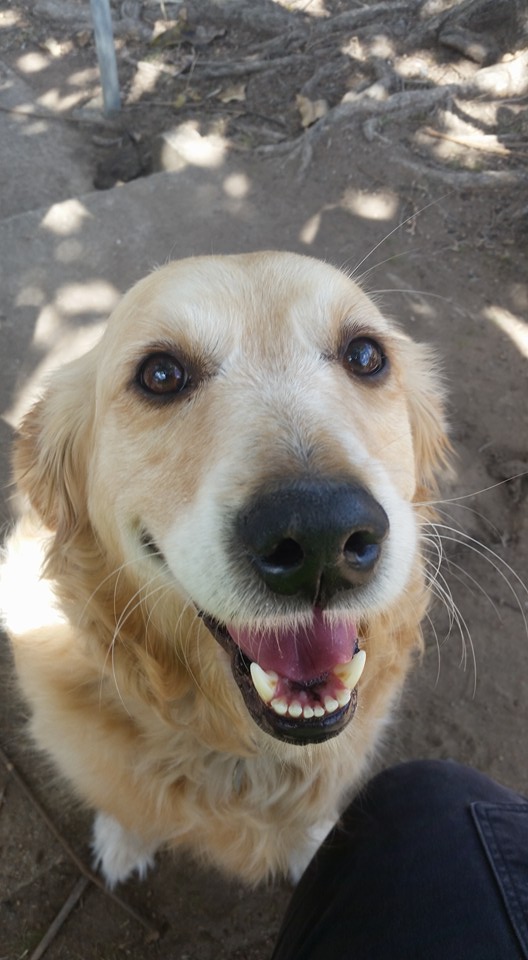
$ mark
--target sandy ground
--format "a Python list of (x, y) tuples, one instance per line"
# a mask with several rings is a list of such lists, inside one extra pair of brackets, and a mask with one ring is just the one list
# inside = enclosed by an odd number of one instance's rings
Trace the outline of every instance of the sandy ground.
[[(173, 109), (144, 110), (148, 97), (173, 102), (183, 90), (149, 85), (124, 54), (145, 63), (144, 38), (119, 41), (124, 84), (144, 106), (124, 130), (86, 122), (99, 89), (84, 3), (62, 5), (80, 16), (71, 21), (50, 18), (51, 4), (37, 3), (30, 17), (27, 4), (12, 3), (0, 15), (0, 105), (16, 112), (0, 114), (0, 158), (4, 172), (0, 189), (0, 249), (3, 271), (0, 311), (2, 519), (9, 523), (8, 450), (14, 424), (47, 369), (88, 343), (122, 291), (156, 263), (189, 253), (239, 251), (272, 246), (316, 255), (364, 273), (366, 286), (415, 338), (436, 344), (445, 371), (457, 478), (445, 484), (441, 512), (444, 558), (439, 593), (452, 592), (456, 615), (439, 598), (425, 627), (426, 650), (410, 681), (379, 758), (380, 766), (411, 757), (449, 757), (469, 763), (522, 791), (528, 791), (528, 649), (527, 612), (528, 330), (526, 148), (522, 148), (526, 119), (522, 97), (514, 119), (520, 132), (514, 157), (468, 148), (467, 142), (423, 136), (438, 116), (385, 118), (373, 139), (359, 123), (338, 115), (307, 150), (270, 150), (304, 135), (295, 95), (314, 73), (293, 80), (300, 65), (288, 67), (266, 91), (261, 75), (234, 99), (211, 106), (219, 79), (184, 80), (187, 113), (176, 122)], [(183, 960), (265, 960), (290, 893), (286, 884), (252, 892), (188, 861), (166, 856), (143, 884), (131, 882), (119, 893), (164, 932), (158, 941), (95, 887), (89, 887), (48, 949), (49, 958), (179, 957)], [(0, 957), (28, 958), (79, 879), (78, 870), (9, 769), (0, 762)], [(1, 745), (79, 857), (89, 860), (90, 815), (77, 807), (23, 738), (25, 709), (12, 689), (8, 650), (2, 647)], [(217, 37), (219, 59), (243, 55), (274, 38), (267, 26), (227, 21), (227, 34)], [(132, 162), (137, 174), (162, 166), (158, 132), (176, 126), (179, 131), (178, 171), (128, 181)], [(333, 72), (328, 90), (307, 89), (313, 103), (324, 93), (331, 110), (344, 96)], [(479, 66), (444, 53), (441, 66), (468, 78)], [(478, 127), (492, 136), (512, 106), (504, 105)], [(222, 4), (216, 4), (206, 26), (222, 29)], [(326, 13), (337, 16), (351, 5), (326, 4)], [(339, 40), (361, 45), (367, 41), (355, 31)], [(102, 177), (113, 189), (93, 193), (93, 183)], [(288, 13), (292, 27), (300, 23), (294, 3)], [(24, 119), (17, 112), (23, 108), (39, 115)], [(142, 6), (127, 5), (128, 19)]]

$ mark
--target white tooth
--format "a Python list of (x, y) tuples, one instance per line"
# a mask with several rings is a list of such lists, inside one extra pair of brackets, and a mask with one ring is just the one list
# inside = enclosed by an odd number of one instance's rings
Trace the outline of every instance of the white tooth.
[(260, 697), (265, 703), (269, 703), (274, 697), (277, 688), (278, 676), (274, 671), (264, 671), (257, 662), (252, 662), (250, 666), (251, 677), (256, 690)]
[(302, 715), (303, 711), (301, 704), (297, 701), (293, 701), (288, 708), (288, 712), (290, 716), (294, 718), (298, 718)]
[(359, 681), (365, 665), (366, 659), (366, 654), (364, 650), (359, 650), (354, 656), (352, 660), (345, 664), (339, 665), (334, 668), (333, 672), (349, 690), (353, 690)]
[(345, 688), (336, 692), (336, 699), (340, 707), (344, 707), (347, 703), (348, 704), (351, 698), (351, 690)]
[(314, 714), (314, 712), (313, 708), (309, 706), (305, 706), (303, 710), (303, 716), (305, 719), (309, 719), (313, 718)]
[(276, 698), (271, 701), (271, 706), (274, 711), (279, 715), (284, 716), (288, 711), (288, 704), (284, 698)]
[(327, 695), (324, 699), (325, 710), (329, 713), (335, 712), (338, 709), (339, 705), (338, 701), (333, 698)]
[(325, 712), (324, 708), (322, 706), (318, 705), (314, 708), (314, 715), (318, 718), (324, 716)]

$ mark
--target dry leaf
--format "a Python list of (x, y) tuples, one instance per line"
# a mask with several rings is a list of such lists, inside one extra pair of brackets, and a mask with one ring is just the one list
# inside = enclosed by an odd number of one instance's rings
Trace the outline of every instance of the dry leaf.
[(236, 102), (243, 102), (246, 98), (246, 83), (231, 84), (227, 87), (219, 94), (218, 98), (222, 103)]
[(329, 109), (327, 101), (323, 99), (312, 101), (308, 98), (301, 95), (296, 95), (296, 103), (300, 113), (302, 126), (305, 128), (310, 126), (327, 114)]
[(170, 21), (169, 26), (165, 25), (164, 29), (160, 32), (155, 32), (150, 42), (150, 46), (158, 50), (162, 50), (177, 46), (186, 40), (189, 29), (186, 8), (182, 8), (176, 21)]

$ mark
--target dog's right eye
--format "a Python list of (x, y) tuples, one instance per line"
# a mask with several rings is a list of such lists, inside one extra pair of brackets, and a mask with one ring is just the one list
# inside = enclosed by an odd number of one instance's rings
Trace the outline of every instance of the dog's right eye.
[(189, 381), (189, 376), (183, 365), (170, 354), (158, 353), (150, 356), (140, 365), (137, 375), (137, 384), (148, 393), (158, 396), (168, 396), (180, 393), (185, 387)]

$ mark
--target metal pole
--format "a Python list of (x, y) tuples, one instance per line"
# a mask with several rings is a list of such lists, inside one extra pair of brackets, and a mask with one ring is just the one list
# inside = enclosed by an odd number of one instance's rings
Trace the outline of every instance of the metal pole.
[(109, 0), (90, 0), (96, 48), (101, 78), (103, 94), (104, 112), (108, 115), (120, 112), (121, 106), (112, 24)]

